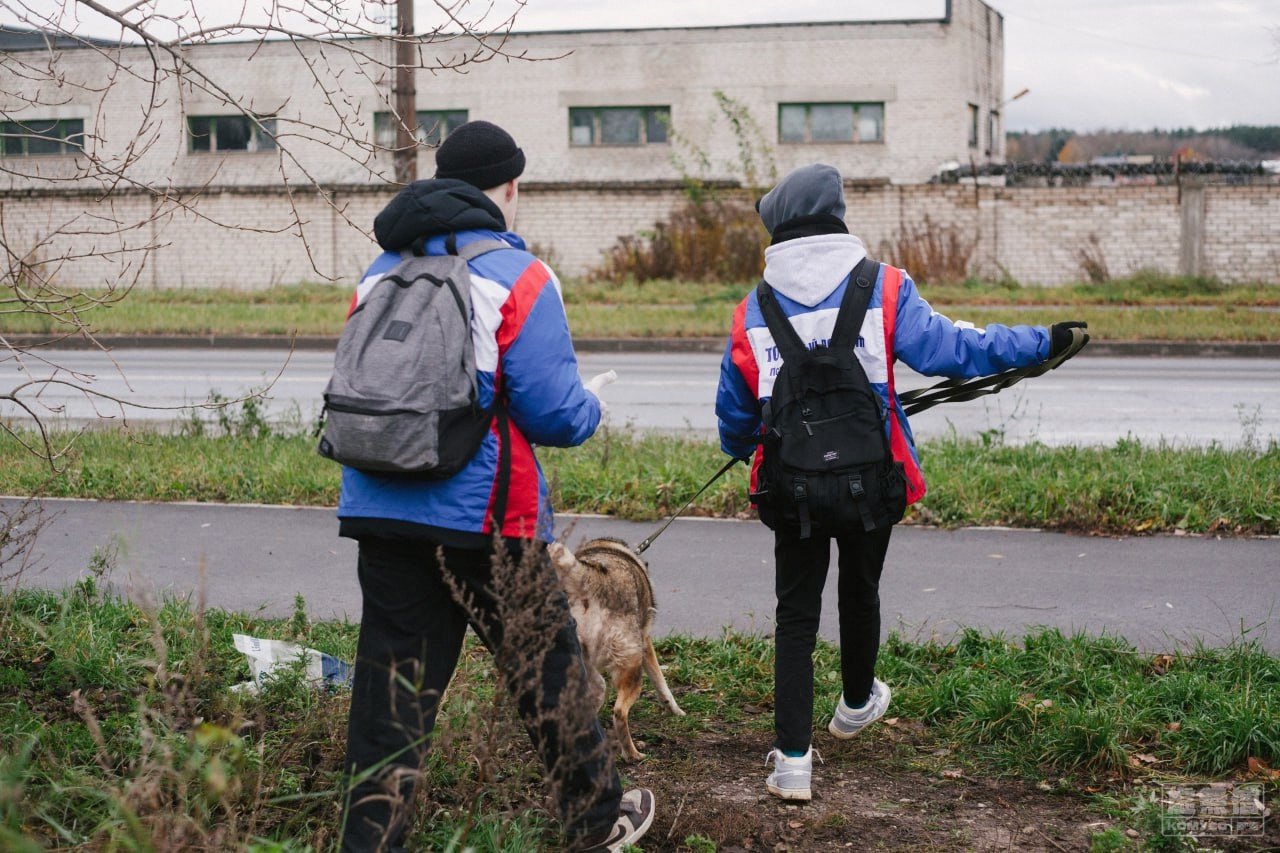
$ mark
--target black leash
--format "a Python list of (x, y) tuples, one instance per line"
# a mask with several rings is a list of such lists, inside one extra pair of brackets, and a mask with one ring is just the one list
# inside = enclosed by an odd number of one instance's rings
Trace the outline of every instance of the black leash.
[[(1072, 341), (1063, 352), (1038, 365), (1007, 371), (993, 376), (967, 380), (957, 379), (946, 380), (928, 388), (909, 391), (898, 395), (905, 414), (911, 415), (945, 402), (959, 402), (998, 392), (1026, 378), (1038, 376), (1056, 368), (1080, 351), (1089, 339), (1083, 329), (1071, 328)], [(659, 528), (634, 549), (636, 554), (641, 554), (709, 487), (740, 460), (735, 458), (730, 460), (718, 471), (674, 514)]]
[(733, 466), (742, 460), (733, 458), (711, 477), (685, 505), (673, 515), (657, 530), (642, 542), (634, 549), (636, 554), (642, 554), (652, 543), (662, 533), (710, 486)]
[(1072, 341), (1061, 353), (1037, 365), (1011, 370), (992, 376), (973, 379), (950, 379), (926, 388), (901, 393), (897, 396), (902, 404), (904, 413), (909, 416), (941, 403), (966, 401), (985, 395), (996, 393), (1026, 378), (1039, 376), (1059, 366), (1080, 351), (1089, 340), (1085, 331), (1079, 328), (1071, 328)]

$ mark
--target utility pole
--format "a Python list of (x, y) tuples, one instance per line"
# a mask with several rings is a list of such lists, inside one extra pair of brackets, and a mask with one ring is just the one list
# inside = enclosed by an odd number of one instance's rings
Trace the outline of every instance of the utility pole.
[(397, 183), (406, 184), (413, 182), (417, 176), (417, 132), (415, 72), (414, 13), (413, 0), (397, 0), (397, 21), (396, 34), (394, 100), (396, 117), (396, 140), (394, 156), (394, 175)]

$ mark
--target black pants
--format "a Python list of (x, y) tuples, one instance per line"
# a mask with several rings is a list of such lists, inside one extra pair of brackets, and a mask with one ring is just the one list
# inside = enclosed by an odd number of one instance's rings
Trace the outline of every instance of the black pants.
[[(469, 623), (498, 659), (526, 652), (509, 646), (531, 644), (511, 630), (512, 642), (507, 644), (494, 590), (492, 552), (443, 547), (444, 566), (473, 602), (468, 609), (455, 602), (436, 555), (440, 546), (430, 541), (361, 538), (359, 545), (358, 573), (364, 599), (352, 694), (345, 770), (356, 783), (344, 803), (343, 851), (400, 850), (409, 827), (415, 779), (422, 766), (441, 697), (454, 672)], [(565, 596), (541, 546), (537, 548), (534, 576), (542, 606), (522, 609), (520, 631), (541, 630), (545, 650), (533, 679), (506, 683), (547, 771), (567, 836), (574, 837), (609, 828), (617, 817), (621, 793), (620, 782), (594, 708), (568, 717), (554, 713), (561, 703), (567, 685), (585, 686), (587, 674)], [(515, 544), (510, 558), (518, 564), (523, 551)]]
[(858, 531), (831, 537), (816, 533), (808, 539), (800, 539), (796, 531), (780, 528), (775, 531), (776, 648), (775, 663), (775, 746), (785, 751), (804, 752), (811, 743), (814, 694), (813, 685), (813, 657), (819, 625), (822, 594), (828, 570), (832, 537), (837, 542), (839, 574), (838, 585), (842, 685), (846, 704), (854, 708), (865, 703), (871, 692), (880, 634), (880, 616), (878, 588), (892, 527), (869, 533)]

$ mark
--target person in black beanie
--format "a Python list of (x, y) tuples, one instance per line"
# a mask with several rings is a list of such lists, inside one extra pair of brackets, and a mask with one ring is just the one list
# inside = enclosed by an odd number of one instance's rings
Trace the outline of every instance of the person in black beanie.
[[(595, 432), (605, 411), (598, 395), (613, 371), (582, 383), (557, 280), (514, 231), (525, 155), (508, 132), (487, 121), (472, 121), (452, 131), (436, 152), (436, 177), (408, 184), (374, 219), (374, 236), (384, 251), (362, 276), (351, 311), (359, 310), (371, 294), (397, 285), (391, 274), (411, 254), (467, 256), (478, 404), (495, 409), (495, 420), (475, 456), (457, 473), (445, 479), (412, 480), (344, 467), (338, 511), (340, 536), (357, 539), (362, 608), (344, 767), (352, 788), (344, 801), (342, 851), (408, 850), (412, 805), (441, 698), (454, 672), (469, 624), (489, 648), (542, 762), (567, 842), (575, 850), (616, 851), (642, 837), (654, 818), (654, 796), (646, 789), (623, 790), (595, 710), (573, 691), (590, 681), (565, 595), (545, 550), (554, 537), (548, 486), (534, 455), (534, 446), (579, 446)], [(516, 583), (495, 583), (495, 569), (508, 559), (518, 568)], [(466, 608), (455, 600), (451, 584), (470, 599)]]

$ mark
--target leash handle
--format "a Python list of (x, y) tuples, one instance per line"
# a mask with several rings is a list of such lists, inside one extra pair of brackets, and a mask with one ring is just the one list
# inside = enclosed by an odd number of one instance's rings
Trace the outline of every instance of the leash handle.
[(662, 533), (708, 488), (734, 465), (743, 460), (732, 458), (703, 485), (694, 496), (659, 528), (637, 546), (634, 550), (637, 555), (643, 553), (652, 543)]

